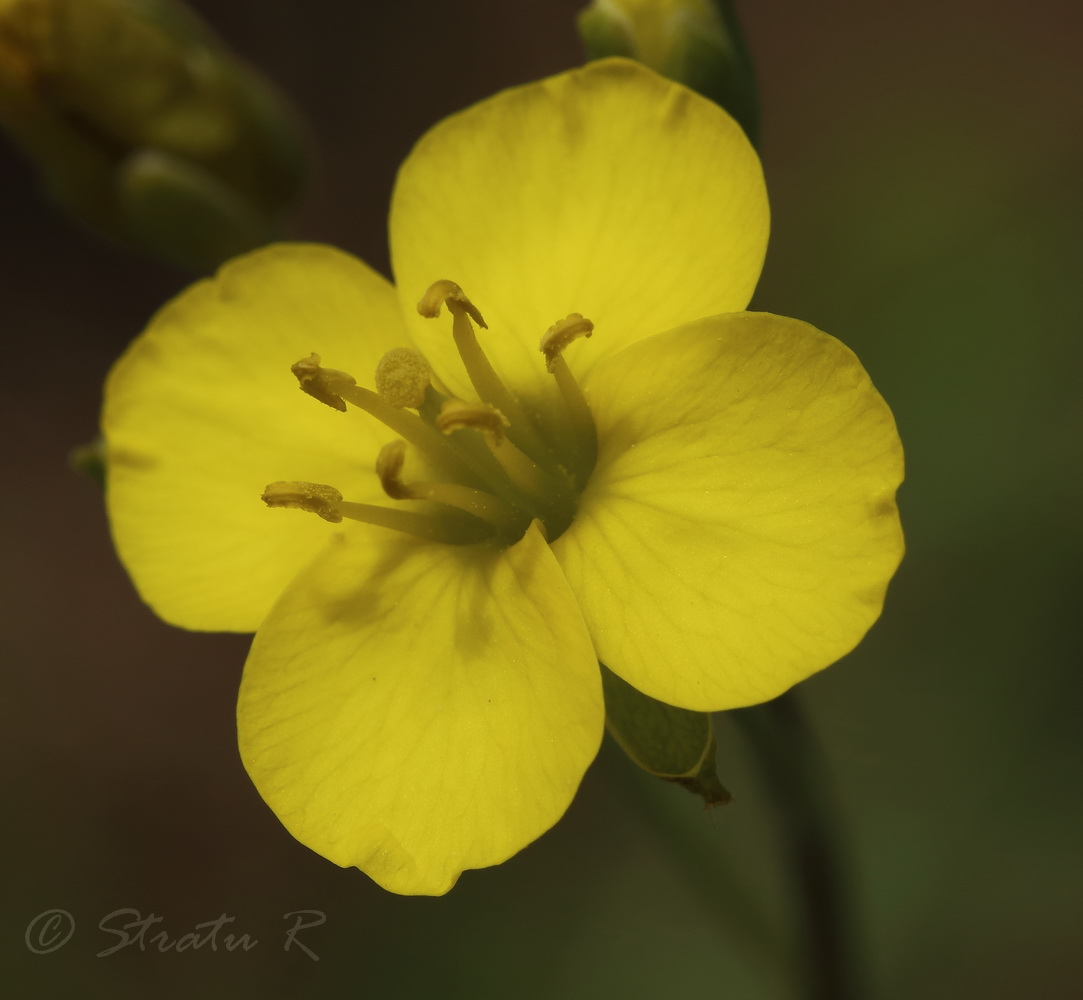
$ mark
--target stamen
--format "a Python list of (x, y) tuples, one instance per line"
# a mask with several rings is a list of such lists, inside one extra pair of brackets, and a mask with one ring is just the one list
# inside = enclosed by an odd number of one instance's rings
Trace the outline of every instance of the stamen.
[(425, 514), (342, 500), (341, 493), (330, 486), (305, 482), (276, 482), (267, 486), (261, 497), (268, 506), (299, 509), (318, 514), (322, 518), (333, 523), (341, 522), (345, 518), (388, 528), (434, 541), (453, 544), (481, 541), (490, 536), (489, 528), (472, 531), (462, 525), (450, 524)]
[[(502, 499), (512, 507), (522, 507), (522, 497), (507, 479), (482, 437), (467, 435), (450, 436), (442, 434), (442, 439), (474, 473), (476, 484)], [(427, 426), (436, 427), (441, 409), (453, 398), (431, 386), (427, 391), (425, 401), (419, 409), (419, 415)]]
[(444, 279), (433, 283), (427, 290), (418, 303), (417, 307), (419, 314), (426, 318), (437, 318), (440, 314), (441, 306), (446, 303), (451, 311), (465, 311), (480, 326), (487, 329), (487, 325), (479, 311), (465, 294), (460, 286), (450, 280)]
[(480, 313), (458, 285), (448, 280), (440, 280), (431, 285), (418, 304), (418, 313), (427, 318), (438, 317), (441, 303), (446, 304), (453, 317), (453, 336), (457, 350), (472, 383), (480, 398), (498, 409), (505, 417), (509, 436), (521, 446), (537, 456), (546, 456), (556, 464), (555, 456), (513, 394), (509, 391), (492, 366), (477, 340), (470, 318), (474, 319), (482, 328), (487, 328)]
[(540, 347), (545, 356), (547, 369), (555, 378), (566, 405), (573, 428), (583, 455), (583, 466), (588, 471), (593, 468), (597, 454), (597, 434), (592, 412), (582, 390), (563, 357), (563, 350), (578, 337), (591, 337), (594, 328), (592, 321), (575, 312), (562, 320), (558, 320), (542, 337)]
[(388, 351), (378, 363), (375, 374), (375, 384), (377, 392), (389, 405), (399, 408), (419, 408), (424, 401), (431, 381), (432, 371), (426, 359), (417, 351), (410, 348), (400, 347)]
[(324, 403), (342, 412), (347, 411), (346, 403), (335, 389), (356, 384), (355, 380), (345, 372), (320, 367), (321, 357), (313, 352), (310, 356), (295, 363), (291, 368), (292, 373), (296, 376), (303, 391)]
[(459, 399), (452, 398), (444, 401), (435, 421), (437, 428), (446, 435), (463, 428), (478, 430), (493, 437), (497, 443), (503, 440), (508, 421), (498, 409), (485, 403), (472, 403)]
[[(348, 502), (331, 486), (301, 482), (270, 483), (262, 497), (269, 506), (302, 509), (335, 524), (346, 517), (448, 544), (487, 543), (510, 544), (520, 537), (531, 519), (539, 519), (553, 538), (565, 530), (575, 514), (577, 496), (593, 468), (598, 447), (591, 409), (562, 354), (573, 340), (593, 335), (593, 322), (575, 313), (554, 324), (541, 339), (540, 349), (564, 399), (569, 419), (546, 421), (544, 428), (559, 435), (556, 450), (544, 439), (517, 397), (502, 382), (480, 346), (473, 323), (487, 324), (459, 285), (447, 280), (433, 283), (417, 305), (421, 316), (437, 317), (445, 304), (451, 312), (453, 340), (480, 401), (472, 402), (450, 396), (420, 353), (407, 347), (391, 349), (380, 360), (375, 373), (375, 392), (359, 385), (349, 373), (323, 367), (315, 353), (291, 366), (302, 391), (343, 413), (351, 404), (367, 412), (403, 438), (382, 448), (375, 467), (385, 493), (394, 500), (430, 502), (418, 510)], [(437, 481), (405, 481), (403, 473), (407, 441), (425, 455)]]
[(490, 494), (454, 483), (420, 482), (404, 483), (401, 476), (406, 450), (406, 442), (399, 440), (385, 445), (377, 458), (376, 469), (384, 490), (391, 498), (401, 500), (428, 500), (456, 508), (483, 520), (504, 532), (514, 533), (517, 538), (528, 523), (509, 506)]
[(384, 445), (378, 455), (376, 463), (376, 471), (385, 493), (394, 500), (416, 499), (402, 481), (401, 474), (406, 452), (406, 442), (402, 440), (397, 440)]
[(375, 505), (342, 501), (337, 506), (342, 517), (395, 530), (433, 541), (449, 544), (463, 544), (481, 541), (492, 537), (490, 528), (475, 521), (476, 531), (469, 528), (470, 522), (465, 518), (462, 525), (454, 525), (432, 516), (410, 511), (387, 508)]
[(418, 416), (390, 404), (374, 391), (357, 385), (353, 377), (344, 372), (321, 367), (319, 356), (314, 354), (291, 367), (305, 392), (337, 409), (345, 411), (347, 402), (367, 412), (430, 457), (456, 479), (473, 478), (469, 467), (441, 436), (435, 432)]
[(343, 519), (337, 505), (342, 501), (342, 495), (338, 490), (326, 485), (295, 481), (279, 481), (268, 485), (260, 498), (270, 507), (278, 507), (299, 509), (318, 514), (322, 518), (332, 523), (338, 523)]
[(541, 339), (540, 348), (545, 355), (548, 372), (553, 373), (553, 363), (570, 343), (581, 336), (587, 338), (592, 336), (594, 325), (590, 320), (577, 313), (573, 313), (558, 321), (548, 329)]

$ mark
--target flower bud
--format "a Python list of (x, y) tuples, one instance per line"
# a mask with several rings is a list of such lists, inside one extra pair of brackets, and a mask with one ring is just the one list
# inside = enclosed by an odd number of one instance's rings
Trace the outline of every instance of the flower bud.
[(723, 107), (738, 121), (754, 144), (758, 136), (758, 101), (752, 66), (730, 0), (594, 0), (578, 16), (578, 29), (589, 59), (621, 55), (638, 60), (666, 77), (682, 83)]
[(47, 192), (63, 210), (102, 233), (189, 266), (207, 268), (236, 253), (274, 239), (303, 182), (303, 153), (294, 114), (264, 80), (233, 57), (211, 31), (177, 0), (0, 0), (0, 123), (39, 170)]

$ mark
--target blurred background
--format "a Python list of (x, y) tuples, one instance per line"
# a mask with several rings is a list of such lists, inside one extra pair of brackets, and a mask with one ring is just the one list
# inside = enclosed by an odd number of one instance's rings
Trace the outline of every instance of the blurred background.
[[(761, 79), (764, 160), (773, 207), (773, 238), (755, 307), (807, 319), (853, 346), (896, 413), (910, 467), (900, 499), (910, 548), (881, 620), (858, 651), (801, 688), (832, 771), (870, 965), (869, 995), (886, 1000), (1020, 997), (1061, 1000), (1083, 996), (1079, 593), (1083, 228), (1083, 80), (1077, 55), (1083, 12), (1068, 1), (919, 0), (907, 4), (762, 0), (737, 5)], [(67, 468), (68, 449), (95, 435), (101, 382), (115, 356), (190, 275), (99, 240), (53, 211), (13, 146), (0, 140), (0, 315), (10, 372), (4, 381), (0, 655), (5, 676), (2, 972), (14, 997), (418, 997), (633, 998), (716, 996), (742, 1000), (795, 1000), (778, 832), (740, 731), (719, 716), (720, 773), (736, 802), (706, 813), (690, 794), (642, 776), (608, 747), (563, 823), (504, 866), (467, 874), (444, 899), (394, 897), (295, 844), (252, 790), (235, 752), (233, 706), (247, 639), (184, 633), (161, 624), (139, 602), (112, 552), (97, 487)], [(227, 41), (293, 98), (309, 123), (318, 158), (295, 233), (349, 249), (386, 272), (386, 210), (396, 167), (427, 126), (497, 89), (559, 71), (583, 61), (573, 22), (579, 0), (356, 3), (345, 0), (191, 0)], [(117, 941), (96, 924), (121, 907), (156, 915), (174, 938), (224, 914), (260, 944), (250, 951), (95, 955)], [(31, 954), (23, 935), (35, 915), (59, 907), (76, 918), (74, 937), (53, 954)], [(288, 911), (321, 911), (327, 922), (300, 935), (315, 956), (283, 948)]]

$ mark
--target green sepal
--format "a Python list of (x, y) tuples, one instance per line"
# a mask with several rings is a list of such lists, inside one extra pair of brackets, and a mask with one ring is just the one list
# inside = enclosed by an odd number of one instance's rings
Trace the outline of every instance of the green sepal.
[(662, 779), (676, 783), (701, 796), (707, 806), (729, 803), (731, 795), (719, 781), (716, 769), (716, 746), (710, 714), (681, 709), (649, 698), (601, 664), (608, 732), (632, 761), (645, 771)]

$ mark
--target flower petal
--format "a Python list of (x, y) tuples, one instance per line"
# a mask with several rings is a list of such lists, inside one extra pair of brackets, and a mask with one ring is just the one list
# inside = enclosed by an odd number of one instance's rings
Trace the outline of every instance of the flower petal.
[(759, 277), (768, 236), (768, 209), (760, 162), (740, 128), (715, 104), (631, 61), (612, 59), (502, 93), (440, 123), (421, 139), (400, 170), (393, 198), (390, 224), (393, 268), (412, 336), (446, 381), (460, 393), (467, 385), (450, 338), (450, 321), (421, 320), (415, 304), (430, 283), (443, 278), (459, 283), (484, 316), (490, 329), (481, 339), (498, 372), (526, 396), (551, 391), (537, 344), (549, 326), (572, 311), (592, 319), (598, 332), (588, 348), (576, 348), (572, 355), (576, 373), (630, 343), (703, 316), (744, 309)]
[(692, 710), (721, 710), (768, 700), (851, 650), (880, 614), (886, 587), (904, 550), (893, 494), (902, 478), (902, 450), (891, 414), (851, 351), (834, 339), (799, 321), (765, 314), (742, 313), (705, 319), (633, 346), (596, 369), (586, 391), (600, 431), (600, 457), (574, 522), (553, 546), (581, 605), (602, 662), (653, 698)]
[(285, 585), (334, 530), (326, 520), (293, 511), (267, 509), (259, 497), (268, 483), (288, 479), (332, 484), (353, 501), (375, 497), (379, 486), (371, 467), (380, 446), (394, 435), (365, 414), (337, 412), (300, 391), (290, 365), (316, 351), (326, 363), (368, 382), (382, 353), (406, 339), (391, 284), (359, 261), (329, 247), (278, 244), (226, 264), (216, 278), (197, 283), (162, 309), (117, 363), (107, 383), (102, 427), (107, 443), (107, 502), (117, 550), (142, 596), (164, 620), (192, 629), (253, 631)]
[(463, 870), (500, 863), (548, 829), (564, 813), (599, 745), (605, 721), (599, 670), (581, 613), (536, 525), (511, 549), (441, 545), (391, 537), (376, 528), (347, 533), (297, 578), (259, 630), (245, 669), (238, 710), (241, 756), (259, 792), (294, 836), (338, 865), (360, 867), (383, 887), (398, 893), (439, 895), (449, 890)]

